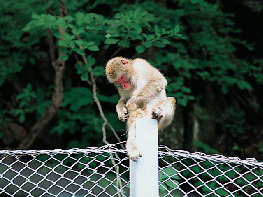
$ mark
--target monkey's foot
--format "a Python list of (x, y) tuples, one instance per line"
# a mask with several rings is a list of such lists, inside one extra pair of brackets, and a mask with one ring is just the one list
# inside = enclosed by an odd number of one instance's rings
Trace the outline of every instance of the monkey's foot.
[(139, 149), (135, 149), (131, 151), (128, 151), (128, 154), (130, 158), (133, 162), (136, 162), (138, 158), (138, 157), (142, 157), (141, 153), (137, 150)]
[(156, 107), (158, 108), (153, 109), (152, 115), (153, 117), (151, 118), (159, 120), (163, 117), (163, 111), (160, 107)]

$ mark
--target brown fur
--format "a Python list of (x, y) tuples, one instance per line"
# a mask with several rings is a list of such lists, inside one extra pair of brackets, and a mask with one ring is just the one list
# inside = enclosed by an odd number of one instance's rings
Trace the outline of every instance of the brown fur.
[[(126, 146), (128, 151), (128, 154), (134, 162), (136, 161), (140, 153), (136, 145), (136, 136), (135, 119), (146, 117), (159, 119), (158, 127), (160, 131), (172, 122), (175, 106), (175, 99), (171, 97), (167, 98), (166, 96), (165, 89), (167, 82), (164, 76), (155, 68), (146, 61), (147, 60), (137, 58), (133, 60), (121, 57), (117, 57), (108, 61), (106, 68), (106, 73), (108, 80), (116, 86), (121, 97), (116, 107), (119, 119), (125, 122), (128, 118), (127, 126), (128, 124), (128, 138)], [(116, 81), (121, 75), (125, 75), (131, 84), (131, 88), (127, 90), (122, 88)]]

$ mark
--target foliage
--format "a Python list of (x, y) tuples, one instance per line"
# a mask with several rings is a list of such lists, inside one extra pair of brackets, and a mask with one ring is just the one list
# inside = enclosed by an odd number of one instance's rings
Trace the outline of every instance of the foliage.
[[(170, 140), (174, 138), (182, 131), (186, 132), (192, 120), (180, 121), (192, 113), (201, 130), (198, 134), (194, 133), (195, 139), (195, 148), (208, 152), (222, 151), (231, 154), (242, 149), (246, 155), (249, 149), (245, 149), (242, 140), (251, 135), (256, 136), (262, 125), (253, 121), (251, 117), (260, 117), (262, 112), (261, 90), (263, 79), (263, 62), (259, 55), (254, 58), (254, 54), (261, 54), (259, 49), (242, 39), (242, 30), (237, 28), (234, 15), (226, 11), (226, 7), (230, 4), (222, 1), (194, 0), (154, 1), (138, 1), (129, 4), (116, 0), (110, 2), (103, 0), (93, 1), (81, 0), (77, 2), (70, 0), (37, 2), (32, 0), (18, 0), (1, 1), (0, 23), (1, 27), (0, 50), (0, 108), (1, 112), (0, 123), (1, 129), (11, 120), (19, 123), (28, 131), (43, 114), (51, 102), (54, 85), (54, 71), (52, 65), (51, 48), (57, 53), (61, 61), (65, 61), (66, 67), (64, 74), (64, 96), (63, 103), (56, 116), (47, 127), (45, 133), (56, 135), (64, 141), (65, 147), (83, 147), (97, 145), (102, 143), (102, 120), (93, 99), (91, 72), (95, 78), (97, 96), (100, 101), (106, 117), (121, 137), (123, 125), (117, 119), (114, 106), (118, 99), (117, 92), (112, 85), (108, 84), (104, 75), (104, 66), (108, 59), (114, 56), (139, 57), (147, 59), (168, 78), (167, 94), (177, 99), (178, 109), (176, 116), (177, 123), (173, 124), (171, 130), (176, 132), (168, 132)], [(115, 142), (115, 137), (106, 126), (108, 141)], [(247, 145), (253, 147), (261, 141), (259, 137), (257, 141), (252, 141)], [(254, 156), (262, 155), (262, 148), (258, 147)], [(217, 150), (221, 142), (229, 149)], [(214, 141), (215, 136), (222, 141)], [(53, 49), (49, 42), (54, 42)], [(64, 16), (60, 15), (63, 8)], [(241, 54), (244, 50), (246, 55)]]
[[(29, 131), (45, 112), (51, 103), (54, 86), (54, 75), (52, 51), (56, 52), (55, 58), (65, 62), (63, 103), (55, 117), (50, 122), (38, 139), (40, 143), (35, 143), (36, 148), (82, 148), (101, 145), (103, 136), (102, 128), (103, 122), (93, 97), (93, 75), (96, 81), (96, 92), (106, 117), (123, 141), (125, 138), (124, 125), (119, 121), (115, 112), (115, 106), (119, 98), (113, 86), (107, 83), (104, 73), (104, 65), (112, 56), (139, 57), (145, 58), (165, 75), (168, 81), (167, 94), (177, 99), (177, 110), (175, 120), (167, 134), (170, 141), (180, 141), (180, 145), (168, 144), (165, 140), (161, 142), (175, 148), (182, 148), (189, 141), (193, 149), (211, 154), (221, 152), (231, 155), (263, 158), (262, 137), (262, 87), (263, 83), (262, 30), (252, 31), (243, 27), (239, 23), (250, 24), (244, 19), (229, 13), (228, 7), (231, 3), (224, 1), (207, 0), (139, 1), (129, 3), (117, 0), (112, 1), (98, 0), (94, 1), (82, 0), (41, 1), (27, 0), (1, 0), (0, 13), (0, 135), (1, 145), (4, 138), (4, 133), (12, 121)], [(237, 173), (245, 169), (238, 168), (234, 170), (226, 165), (218, 164), (226, 176), (220, 176), (221, 172), (207, 161), (184, 172), (183, 176), (192, 178), (193, 185), (207, 195), (212, 190), (222, 197), (229, 195), (223, 187), (219, 188), (218, 182), (224, 184), (227, 180), (227, 176), (233, 178), (249, 192), (252, 188), (246, 181), (252, 181), (256, 188), (263, 188), (254, 175), (262, 176), (262, 170), (253, 169), (241, 179)], [(165, 168), (159, 175), (161, 196), (165, 196), (171, 188), (175, 196), (182, 195), (177, 189), (180, 178), (174, 168)], [(81, 158), (80, 170), (86, 164), (96, 168), (96, 163), (87, 158)], [(111, 144), (117, 141), (110, 129), (106, 127), (106, 137)], [(111, 174), (100, 181), (100, 186), (105, 186), (108, 180), (114, 180)], [(199, 174), (203, 180), (207, 180), (209, 184), (203, 185), (198, 177), (193, 177), (192, 171)], [(263, 15), (250, 13), (246, 16), (254, 16), (253, 21)], [(233, 12), (242, 13), (238, 8), (232, 8)], [(8, 144), (14, 149), (18, 144)], [(57, 160), (64, 160), (65, 156), (60, 156)], [(71, 161), (65, 160), (65, 164), (69, 165)], [(248, 1), (239, 1), (239, 5)], [(250, 42), (245, 41), (251, 35)], [(218, 177), (212, 180), (210, 175)], [(225, 187), (236, 187), (234, 184)], [(49, 136), (56, 136), (54, 140)], [(63, 17), (60, 13), (63, 8)]]
[(19, 103), (18, 109), (14, 109), (10, 111), (14, 116), (18, 116), (18, 118), (21, 123), (25, 121), (25, 115), (26, 113), (30, 113), (34, 111), (35, 109), (34, 105), (32, 105), (32, 101), (36, 98), (36, 93), (32, 91), (32, 85), (30, 84), (28, 84), (26, 88), (24, 88), (22, 93), (19, 94), (16, 98), (16, 99)]

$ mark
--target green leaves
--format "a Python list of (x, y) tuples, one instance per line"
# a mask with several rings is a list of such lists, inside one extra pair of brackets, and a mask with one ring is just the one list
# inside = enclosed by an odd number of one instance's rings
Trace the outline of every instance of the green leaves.
[(95, 59), (91, 57), (93, 56), (89, 56), (88, 55), (87, 60), (88, 65), (87, 65), (82, 62), (77, 62), (75, 65), (76, 70), (77, 68), (77, 74), (81, 74), (81, 80), (83, 81), (87, 81), (89, 78), (89, 72), (91, 71), (93, 75), (97, 77), (100, 76), (104, 75), (105, 71), (101, 66), (98, 66), (94, 67), (95, 61)]
[(98, 66), (93, 69), (92, 70), (93, 75), (99, 77), (97, 76), (101, 76), (105, 74), (105, 72), (104, 68), (103, 68), (99, 66)]
[(81, 26), (84, 22), (86, 18), (84, 13), (78, 12), (77, 12), (75, 16), (76, 24), (76, 25)]
[(237, 86), (241, 89), (252, 90), (252, 87), (249, 82), (248, 82), (244, 80), (240, 80), (237, 82)]
[(62, 106), (64, 107), (69, 106), (71, 111), (78, 111), (84, 106), (85, 106), (89, 105), (93, 103), (93, 100), (91, 91), (87, 88), (84, 88), (79, 87), (75, 88), (72, 88), (68, 91), (64, 93), (64, 101)]
[(112, 38), (106, 38), (105, 43), (106, 44), (110, 44), (108, 45), (115, 44), (120, 41), (118, 40), (120, 39)]
[(186, 106), (188, 102), (194, 99), (194, 97), (189, 93), (191, 93), (191, 89), (183, 85), (183, 79), (182, 77), (178, 77), (175, 82), (169, 83), (167, 87), (167, 91), (169, 94), (177, 99), (177, 104), (179, 104), (183, 106)]
[(30, 84), (28, 84), (23, 90), (20, 94), (17, 95), (16, 99), (19, 103), (18, 108), (14, 109), (11, 110), (10, 113), (15, 116), (18, 117), (20, 123), (22, 123), (25, 121), (26, 117), (26, 113), (30, 113), (34, 111), (36, 108), (37, 107), (33, 105), (33, 103), (36, 98), (36, 94), (32, 89), (32, 85)]
[(236, 85), (239, 89), (244, 90), (252, 90), (252, 86), (246, 81), (245, 80), (241, 80), (237, 78), (226, 76), (222, 78), (222, 93), (227, 94), (231, 88), (233, 88), (234, 85)]
[(95, 45), (91, 45), (93, 46), (88, 46), (87, 49), (91, 51), (99, 51), (99, 47)]
[[(51, 28), (58, 24), (56, 24), (56, 22), (57, 20), (55, 16), (48, 14), (40, 14), (40, 15), (33, 13), (32, 16), (32, 21), (29, 22), (23, 29), (23, 31), (30, 31), (34, 29), (35, 28), (43, 28), (43, 29), (47, 28)], [(61, 25), (61, 20), (60, 23)]]
[(174, 37), (179, 31), (179, 25), (176, 25), (174, 29), (169, 29), (165, 28), (160, 25), (157, 17), (146, 9), (141, 6), (130, 6), (128, 10), (124, 9), (125, 11), (116, 14), (113, 19), (107, 21), (109, 25), (107, 29), (106, 28), (105, 44), (109, 45), (116, 44), (121, 47), (132, 47), (131, 42), (140, 43), (135, 45), (135, 49), (137, 53), (142, 53), (148, 48), (154, 46), (160, 48), (162, 48), (169, 44), (168, 38)]
[[(103, 17), (99, 15), (92, 13), (85, 14), (78, 11), (75, 15), (62, 17), (58, 16), (54, 16), (49, 14), (39, 14), (32, 13), (32, 20), (22, 30), (32, 33), (38, 29), (43, 31), (47, 31), (47, 27), (51, 29), (54, 36), (58, 39), (57, 44), (62, 48), (66, 48), (67, 50), (66, 54), (60, 58), (63, 60), (68, 60), (69, 56), (72, 52), (76, 52), (78, 54), (83, 55), (86, 50), (93, 52), (99, 51), (99, 46), (101, 39), (99, 36), (95, 40), (88, 37), (87, 32), (92, 30), (95, 34), (103, 29), (102, 26), (105, 21)], [(62, 31), (59, 31), (59, 28), (62, 28)]]
[(144, 46), (136, 46), (136, 51), (139, 53), (143, 53), (145, 51), (146, 47)]

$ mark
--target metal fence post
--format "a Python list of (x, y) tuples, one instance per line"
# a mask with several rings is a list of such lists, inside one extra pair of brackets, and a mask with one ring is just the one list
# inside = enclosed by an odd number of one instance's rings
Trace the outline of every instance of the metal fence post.
[(158, 121), (153, 119), (141, 118), (143, 119), (136, 119), (136, 139), (137, 145), (143, 157), (138, 158), (137, 162), (130, 161), (130, 197), (159, 197), (158, 178)]

